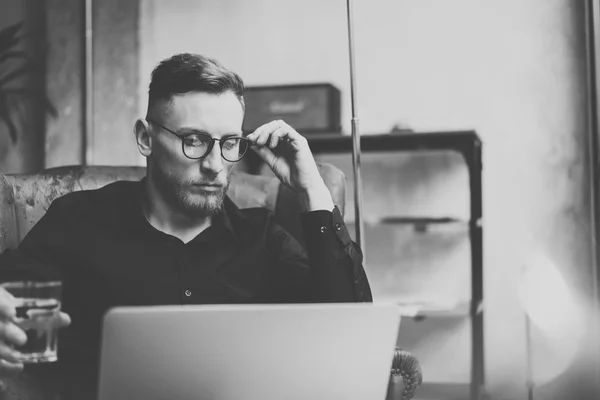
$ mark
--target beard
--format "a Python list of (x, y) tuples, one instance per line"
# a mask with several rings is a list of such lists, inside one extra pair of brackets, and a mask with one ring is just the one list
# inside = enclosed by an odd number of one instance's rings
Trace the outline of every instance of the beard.
[(189, 181), (183, 181), (180, 176), (168, 172), (157, 166), (155, 167), (152, 176), (152, 180), (166, 202), (175, 209), (191, 217), (201, 217), (217, 215), (221, 211), (229, 185), (228, 178), (225, 182), (217, 181), (216, 176), (213, 179), (207, 178), (205, 182), (216, 183), (222, 185), (218, 190), (210, 191), (206, 191), (200, 194), (191, 190), (194, 186), (200, 182), (188, 180)]

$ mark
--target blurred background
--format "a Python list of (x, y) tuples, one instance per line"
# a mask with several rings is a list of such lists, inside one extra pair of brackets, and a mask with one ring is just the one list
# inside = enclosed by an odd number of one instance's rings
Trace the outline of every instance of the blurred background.
[[(417, 398), (469, 398), (475, 360), (473, 321), (481, 317), (483, 390), (490, 399), (599, 399), (598, 274), (595, 237), (596, 179), (595, 21), (598, 17), (597, 1), (557, 0), (368, 0), (357, 0), (354, 9), (357, 100), (360, 134), (373, 137), (373, 151), (365, 152), (363, 162), (367, 255), (366, 266), (376, 299), (422, 308), (417, 317), (403, 319), (398, 344), (417, 355), (424, 368), (425, 384)], [(309, 133), (316, 159), (342, 167), (348, 178), (347, 223), (353, 228), (352, 167), (350, 153), (320, 146), (319, 137), (349, 137), (351, 114), (346, 2), (342, 0), (129, 0), (0, 0), (0, 29), (4, 29), (0, 60), (0, 174), (34, 172), (62, 165), (146, 165), (134, 144), (133, 123), (145, 114), (150, 73), (159, 61), (181, 51), (212, 56), (241, 75), (249, 88), (328, 84), (339, 93), (339, 128)], [(427, 151), (428, 138), (459, 133), (472, 134), (472, 144), (481, 151), (481, 164), (449, 148)], [(406, 149), (401, 138), (393, 147), (381, 145), (380, 136), (415, 138), (422, 148)], [(472, 187), (471, 168), (482, 170), (482, 187)], [(473, 304), (473, 283), (481, 276), (481, 299)], [(473, 215), (472, 201), (482, 199), (483, 218)], [(15, 42), (9, 35), (14, 24), (22, 24)], [(473, 228), (483, 233), (481, 244), (473, 243)]]

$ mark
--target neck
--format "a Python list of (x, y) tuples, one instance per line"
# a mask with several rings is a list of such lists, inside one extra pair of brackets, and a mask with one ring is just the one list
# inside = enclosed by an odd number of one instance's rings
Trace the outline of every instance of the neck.
[(148, 222), (156, 229), (167, 234), (174, 236), (187, 243), (203, 231), (212, 225), (212, 220), (211, 216), (205, 215), (198, 215), (192, 216), (180, 210), (174, 209), (163, 197), (152, 181), (148, 178), (145, 180), (143, 202), (143, 212)]

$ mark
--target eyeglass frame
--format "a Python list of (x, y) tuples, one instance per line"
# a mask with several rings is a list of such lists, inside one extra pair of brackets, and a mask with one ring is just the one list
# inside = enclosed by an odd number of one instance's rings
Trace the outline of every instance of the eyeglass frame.
[[(146, 120), (151, 123), (156, 125), (180, 139), (182, 144), (182, 152), (186, 158), (193, 160), (197, 160), (202, 159), (209, 155), (213, 149), (216, 141), (219, 141), (219, 145), (221, 156), (223, 159), (229, 162), (237, 162), (241, 161), (243, 157), (247, 154), (248, 149), (254, 144), (244, 137), (235, 135), (229, 136), (228, 135), (225, 139), (221, 138), (213, 138), (210, 134), (201, 132), (194, 132), (187, 134), (181, 135), (159, 123), (152, 119), (147, 118)], [(206, 137), (211, 141), (205, 154), (197, 158), (191, 157), (186, 154), (185, 149), (185, 139), (193, 135)], [(239, 159), (235, 161), (231, 161), (224, 157), (223, 152), (223, 142), (230, 139), (240, 139), (247, 143), (247, 148), (243, 155)]]

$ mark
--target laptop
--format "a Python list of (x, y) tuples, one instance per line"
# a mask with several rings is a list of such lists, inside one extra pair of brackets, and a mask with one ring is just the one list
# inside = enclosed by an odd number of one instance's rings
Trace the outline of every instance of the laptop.
[(379, 305), (367, 303), (339, 304), (275, 305), (140, 306), (113, 308), (104, 316), (99, 383), (99, 400), (167, 399), (182, 400), (384, 400), (400, 323), (399, 310), (392, 305)]

